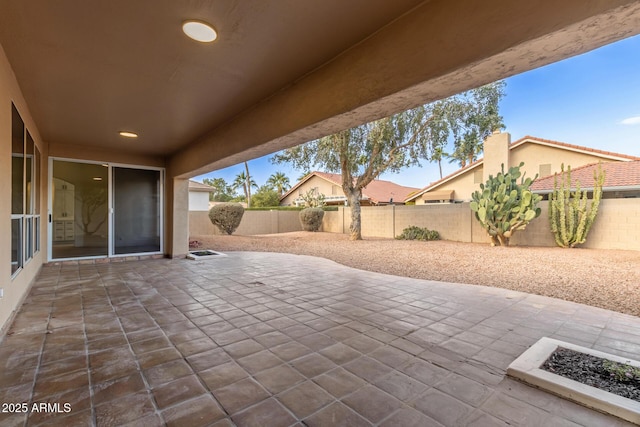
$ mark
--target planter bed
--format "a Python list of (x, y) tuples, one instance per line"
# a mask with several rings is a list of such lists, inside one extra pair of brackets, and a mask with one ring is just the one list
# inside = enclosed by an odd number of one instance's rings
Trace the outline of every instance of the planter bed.
[[(527, 350), (507, 368), (507, 375), (531, 385), (591, 408), (613, 415), (636, 424), (640, 424), (640, 401), (627, 398), (548, 371), (547, 369), (556, 362), (554, 370), (571, 371), (570, 365), (583, 363), (585, 367), (599, 364), (598, 359), (603, 359), (640, 368), (640, 362), (620, 357), (595, 350), (544, 337)], [(565, 367), (561, 367), (560, 357), (567, 356)], [(590, 376), (583, 372), (576, 377), (581, 380)], [(550, 361), (545, 370), (544, 364)], [(593, 381), (593, 377), (585, 381)]]

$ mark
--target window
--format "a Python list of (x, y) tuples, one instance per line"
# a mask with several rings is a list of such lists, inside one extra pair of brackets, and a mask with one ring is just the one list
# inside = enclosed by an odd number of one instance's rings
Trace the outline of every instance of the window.
[(16, 107), (12, 103), (12, 148), (11, 171), (11, 275), (15, 275), (23, 266), (29, 260), (40, 250), (40, 218), (39, 183), (40, 154)]
[(483, 183), (483, 170), (481, 169), (474, 171), (474, 184), (478, 184)]
[(539, 167), (539, 177), (545, 177), (551, 175), (551, 164), (540, 164)]

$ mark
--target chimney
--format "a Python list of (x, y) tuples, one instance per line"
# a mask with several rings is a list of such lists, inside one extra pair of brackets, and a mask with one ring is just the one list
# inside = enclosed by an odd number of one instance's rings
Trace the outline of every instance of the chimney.
[(505, 173), (510, 168), (509, 157), (510, 133), (502, 133), (499, 131), (493, 131), (495, 132), (484, 141), (483, 155), (484, 153), (483, 168), (483, 183), (487, 180), (490, 175), (496, 176), (502, 170), (500, 165), (504, 164)]

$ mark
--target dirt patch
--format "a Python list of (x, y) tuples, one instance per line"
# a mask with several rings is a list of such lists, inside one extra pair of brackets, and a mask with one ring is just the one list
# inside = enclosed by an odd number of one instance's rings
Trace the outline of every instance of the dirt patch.
[(401, 276), (439, 281), (492, 286), (563, 299), (633, 315), (640, 317), (640, 252), (636, 251), (526, 247), (492, 247), (488, 245), (445, 241), (426, 242), (376, 238), (370, 238), (360, 241), (350, 241), (347, 235), (330, 233), (295, 232), (271, 235), (249, 236), (190, 236), (200, 243), (200, 247), (222, 252), (237, 251), (258, 251), (290, 253), (323, 257), (354, 268)]

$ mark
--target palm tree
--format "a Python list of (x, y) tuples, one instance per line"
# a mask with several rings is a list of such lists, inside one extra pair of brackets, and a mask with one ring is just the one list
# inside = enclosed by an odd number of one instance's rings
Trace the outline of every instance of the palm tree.
[(440, 179), (443, 179), (442, 164), (443, 157), (448, 157), (448, 154), (444, 152), (442, 145), (439, 145), (433, 148), (433, 152), (431, 158), (432, 161), (436, 161), (438, 163)]
[(235, 178), (232, 184), (232, 188), (234, 189), (242, 188), (247, 201), (247, 207), (250, 207), (251, 187), (257, 188), (258, 187), (254, 180), (250, 179), (245, 172), (240, 172)]
[(275, 172), (277, 173), (272, 174), (267, 181), (267, 184), (274, 188), (277, 192), (279, 196), (283, 196), (281, 195), (290, 188), (290, 181), (288, 177), (284, 173), (280, 172)]

